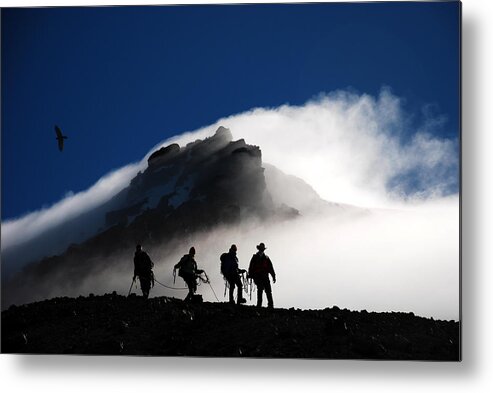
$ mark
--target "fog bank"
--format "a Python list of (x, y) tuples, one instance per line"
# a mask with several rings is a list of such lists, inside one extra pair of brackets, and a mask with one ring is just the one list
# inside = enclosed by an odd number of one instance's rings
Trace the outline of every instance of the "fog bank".
[[(277, 283), (272, 285), (276, 307), (311, 309), (336, 306), (353, 310), (413, 312), (418, 315), (449, 320), (459, 318), (459, 249), (458, 198), (451, 197), (438, 201), (396, 210), (377, 210), (334, 217), (326, 216), (311, 216), (269, 225), (245, 225), (235, 228), (222, 228), (184, 240), (182, 245), (173, 249), (161, 248), (147, 249), (155, 264), (155, 273), (158, 280), (168, 286), (184, 287), (184, 281), (179, 276), (173, 284), (172, 267), (192, 245), (196, 248), (198, 265), (208, 273), (219, 300), (224, 301), (224, 282), (219, 271), (219, 255), (228, 250), (231, 244), (237, 244), (240, 267), (247, 268), (258, 243), (264, 242), (277, 274)], [(124, 294), (128, 291), (133, 271), (132, 254), (120, 258), (125, 261), (118, 272), (113, 270), (87, 281), (81, 293), (117, 291)], [(150, 296), (170, 296), (184, 298), (187, 291), (168, 289), (156, 284)], [(208, 285), (202, 284), (197, 291), (208, 301), (217, 301)], [(256, 304), (256, 292), (251, 299), (246, 295), (249, 304)]]

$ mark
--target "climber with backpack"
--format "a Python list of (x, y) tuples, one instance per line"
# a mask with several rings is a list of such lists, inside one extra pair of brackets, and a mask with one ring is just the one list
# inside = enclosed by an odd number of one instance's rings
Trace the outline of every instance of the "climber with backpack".
[(264, 290), (268, 301), (268, 308), (273, 308), (273, 301), (271, 285), (269, 278), (269, 273), (273, 279), (273, 283), (276, 283), (276, 277), (271, 260), (264, 252), (266, 248), (264, 243), (261, 243), (256, 246), (258, 252), (252, 256), (249, 267), (248, 273), (248, 277), (252, 279), (257, 287), (257, 307), (262, 307), (262, 300)]
[(203, 270), (197, 268), (197, 264), (195, 260), (195, 254), (196, 252), (194, 247), (191, 247), (188, 254), (185, 254), (180, 260), (174, 267), (174, 272), (179, 268), (178, 274), (184, 280), (187, 285), (189, 292), (184, 301), (193, 301), (197, 287), (197, 276), (204, 272)]
[(243, 287), (240, 275), (247, 272), (243, 269), (239, 269), (239, 264), (237, 256), (237, 247), (234, 243), (230, 248), (228, 253), (223, 253), (220, 258), (221, 264), (221, 272), (229, 286), (229, 303), (235, 304), (234, 295), (235, 285), (237, 288), (237, 305), (241, 304), (246, 303), (246, 299), (242, 295)]
[(133, 281), (134, 283), (137, 276), (139, 279), (143, 296), (146, 300), (148, 298), (151, 286), (154, 287), (154, 275), (152, 269), (154, 265), (149, 256), (145, 251), (143, 251), (142, 247), (139, 243), (136, 247), (134, 258), (134, 272)]

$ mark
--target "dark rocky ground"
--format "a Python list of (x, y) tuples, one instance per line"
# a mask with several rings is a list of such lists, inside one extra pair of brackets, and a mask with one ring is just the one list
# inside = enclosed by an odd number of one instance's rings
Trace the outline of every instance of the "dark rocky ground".
[(415, 316), (411, 313), (391, 313), (355, 312), (334, 307), (321, 310), (277, 309), (258, 309), (252, 306), (235, 306), (224, 303), (189, 304), (173, 298), (159, 297), (145, 301), (142, 297), (133, 295), (127, 298), (113, 293), (108, 295), (71, 298), (56, 298), (20, 306), (13, 306), (2, 312), (2, 353), (133, 355), (295, 358), (434, 360), (460, 361), (460, 322), (434, 320)]

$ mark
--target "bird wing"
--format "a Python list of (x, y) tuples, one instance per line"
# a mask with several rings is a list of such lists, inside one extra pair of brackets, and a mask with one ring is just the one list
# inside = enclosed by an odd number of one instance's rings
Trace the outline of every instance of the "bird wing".
[(58, 143), (58, 147), (61, 152), (63, 149), (64, 143), (63, 138), (57, 138)]
[(63, 137), (63, 135), (60, 128), (56, 125), (55, 126), (55, 131), (58, 139), (62, 139)]

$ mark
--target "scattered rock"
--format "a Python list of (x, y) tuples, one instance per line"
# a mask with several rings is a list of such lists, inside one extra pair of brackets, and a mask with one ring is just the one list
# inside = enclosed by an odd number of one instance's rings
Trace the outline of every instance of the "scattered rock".
[[(335, 308), (321, 310), (269, 309), (245, 305), (232, 307), (226, 303), (185, 303), (172, 298), (152, 298), (147, 300), (134, 296), (127, 297), (111, 294), (111, 295), (56, 299), (33, 303), (20, 307), (12, 307), (2, 312), (2, 353), (84, 354), (178, 356), (258, 357), (374, 359), (437, 360), (459, 360), (460, 338), (458, 322), (440, 321), (411, 316), (407, 313), (377, 313), (342, 311)], [(433, 335), (429, 333), (433, 325)]]

